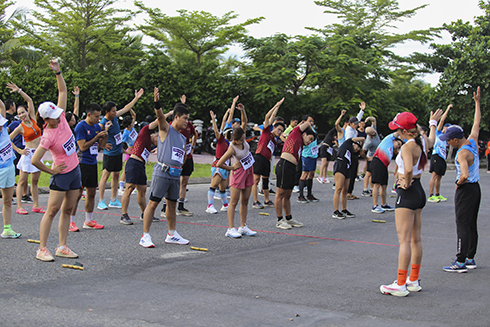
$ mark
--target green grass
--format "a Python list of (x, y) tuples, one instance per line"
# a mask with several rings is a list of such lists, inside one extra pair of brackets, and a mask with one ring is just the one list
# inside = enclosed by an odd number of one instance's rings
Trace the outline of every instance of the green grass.
[[(191, 178), (206, 177), (210, 177), (211, 174), (210, 169), (212, 164), (200, 164), (194, 163), (194, 171), (191, 176)], [(49, 184), (51, 175), (46, 173), (42, 172), (41, 173), (38, 185), (40, 187), (49, 187)], [(150, 162), (146, 166), (146, 172), (148, 180), (151, 180), (153, 170), (155, 163)], [(98, 162), (98, 173), (99, 179), (102, 174), (102, 162)], [(108, 182), (111, 182), (113, 176), (109, 176)], [(16, 183), (18, 180), (18, 175), (16, 178)], [(47, 163), (52, 163), (50, 162), (44, 162)]]

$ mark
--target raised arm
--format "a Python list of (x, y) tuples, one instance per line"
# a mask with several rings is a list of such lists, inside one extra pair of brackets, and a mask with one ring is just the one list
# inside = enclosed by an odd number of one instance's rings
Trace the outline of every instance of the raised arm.
[(153, 121), (149, 124), (149, 129), (152, 130), (153, 130), (158, 127), (158, 119), (157, 119)]
[(454, 106), (451, 104), (450, 103), (441, 118), (437, 127), (437, 130), (440, 131), (443, 129), (444, 124), (445, 120), (447, 117), (449, 110)]
[(241, 112), (241, 118), (242, 124), (241, 126), (244, 131), (246, 131), (247, 127), (248, 120), (247, 117), (244, 106), (244, 105), (240, 103), (237, 105), (237, 109)]
[(26, 102), (28, 105), (28, 113), (30, 118), (32, 119), (36, 119), (35, 110), (33, 102), (29, 95), (28, 95), (19, 87), (13, 83), (9, 82), (8, 84), (7, 82), (7, 88), (10, 89), (10, 93), (19, 93)]
[(371, 121), (371, 124), (373, 128), (376, 128), (377, 122), (375, 117), (369, 116), (371, 117), (366, 118), (365, 122), (368, 123), (366, 122)]
[(216, 139), (217, 139), (218, 141), (221, 136), (220, 132), (217, 126), (216, 119), (216, 115), (211, 109), (210, 113), (212, 125)]
[(478, 86), (476, 94), (474, 91), (475, 110), (474, 121), (470, 136), (468, 137), (472, 139), (478, 144), (479, 128), (481, 118), (480, 103), (480, 86)]
[(366, 106), (365, 102), (361, 102), (361, 104), (359, 106), (360, 110), (357, 116), (357, 118), (360, 122), (361, 121), (364, 114), (364, 109), (365, 111)]
[(116, 117), (119, 117), (124, 114), (131, 110), (138, 100), (140, 99), (144, 92), (144, 91), (141, 87), (141, 89), (137, 91), (135, 89), (135, 96), (133, 100), (121, 109), (117, 111), (116, 112)]
[(311, 124), (307, 121), (303, 122), (300, 126), (299, 124), (299, 127), (301, 131), (302, 132), (303, 132), (309, 127), (311, 127)]
[(436, 132), (436, 128), (437, 122), (441, 117), (443, 113), (441, 109), (437, 109), (435, 113), (431, 111), (429, 124), (430, 128), (430, 130), (429, 135), (427, 140), (428, 142), (426, 149), (432, 148), (435, 142)]
[(264, 121), (264, 129), (270, 126), (272, 123), (276, 115), (279, 108), (282, 104), (284, 102), (285, 98), (283, 97), (282, 99), (275, 104), (273, 108), (272, 107), (266, 115)]
[(228, 108), (223, 117), (221, 126), (220, 127), (220, 128), (221, 133), (225, 128), (226, 123), (230, 113), (230, 110), (232, 109)]
[(345, 115), (346, 111), (347, 110), (342, 110), (340, 115), (336, 121), (335, 123), (335, 127), (338, 132), (342, 132), (342, 128), (340, 126), (341, 120), (342, 122), (342, 117)]
[(164, 115), (159, 102), (159, 92), (158, 88), (154, 87), (154, 93), (155, 111), (157, 118), (159, 130), (162, 131), (167, 132), (169, 127), (169, 125), (167, 121), (166, 120), (166, 116)]
[(232, 105), (229, 110), (230, 111), (229, 114), (227, 122), (231, 124), (232, 120), (233, 120), (235, 107), (237, 102), (239, 98), (238, 94), (233, 100)]
[(65, 81), (62, 75), (60, 70), (60, 66), (57, 60), (50, 60), (50, 64), (49, 65), (51, 69), (55, 72), (57, 81), (58, 89), (58, 101), (57, 106), (62, 109), (66, 111), (67, 103), (67, 89)]
[(79, 116), (79, 87), (77, 86), (75, 86), (74, 91), (71, 92), (75, 95), (75, 99), (73, 107), (73, 114), (75, 114), (78, 118)]
[(0, 100), (0, 113), (5, 119), (6, 117), (6, 108), (2, 100)]

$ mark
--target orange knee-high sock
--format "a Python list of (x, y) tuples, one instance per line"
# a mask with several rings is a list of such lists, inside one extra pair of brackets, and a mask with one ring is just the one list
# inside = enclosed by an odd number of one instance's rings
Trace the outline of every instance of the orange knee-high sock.
[(411, 264), (410, 281), (417, 281), (419, 278), (419, 274), (421, 265), (419, 264)]
[(408, 274), (408, 270), (406, 270), (398, 269), (398, 272), (397, 283), (399, 286), (407, 284), (406, 283), (407, 276)]

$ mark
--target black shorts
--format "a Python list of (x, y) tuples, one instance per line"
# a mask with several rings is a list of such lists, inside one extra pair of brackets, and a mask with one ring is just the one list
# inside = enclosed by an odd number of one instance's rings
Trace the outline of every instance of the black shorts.
[(328, 162), (329, 161), (335, 161), (336, 157), (336, 151), (335, 149), (331, 147), (326, 145), (322, 145), (319, 150), (319, 157), (322, 158), (326, 158)]
[(294, 187), (294, 178), (296, 171), (296, 165), (285, 159), (281, 158), (278, 162), (276, 166), (276, 186), (285, 190), (292, 190)]
[(366, 160), (366, 166), (367, 164), (366, 171), (371, 173), (371, 162), (373, 161)]
[(190, 176), (194, 170), (194, 165), (193, 158), (188, 158), (182, 167), (181, 174), (181, 176)]
[(429, 173), (435, 172), (437, 175), (444, 176), (446, 171), (447, 165), (445, 160), (437, 154), (433, 154), (431, 157), (430, 162), (430, 168)]
[(371, 176), (371, 181), (373, 184), (388, 185), (388, 169), (380, 159), (376, 157), (374, 157), (371, 162), (370, 166)]
[(268, 177), (270, 176), (270, 172), (271, 166), (270, 161), (262, 155), (260, 154), (255, 154), (254, 157), (255, 163), (254, 161), (253, 168), (253, 174)]
[(120, 172), (122, 169), (122, 154), (118, 154), (120, 155), (111, 156), (105, 155), (103, 157), (103, 169), (107, 170), (109, 172)]
[(130, 157), (127, 161), (125, 166), (126, 178), (126, 183), (130, 184), (139, 185), (147, 185), (147, 179), (145, 166), (146, 166), (144, 162), (135, 159)]
[(97, 164), (93, 165), (80, 163), (79, 166), (80, 166), (81, 176), (81, 183), (84, 188), (96, 188), (98, 185), (98, 173)]
[(80, 189), (82, 185), (81, 184), (81, 175), (79, 166), (76, 166), (73, 170), (67, 173), (62, 174), (52, 175), (50, 181), (50, 187), (49, 185), (50, 190), (58, 191), (62, 191), (67, 192), (65, 191)]
[(413, 210), (420, 209), (424, 208), (426, 203), (426, 195), (420, 182), (420, 178), (415, 178), (410, 188), (406, 189), (407, 190), (400, 188), (396, 188), (397, 193), (397, 197), (396, 201), (395, 208), (405, 208)]
[(346, 179), (350, 179), (350, 169), (348, 166), (348, 162), (344, 160), (336, 160), (334, 166), (333, 174), (335, 175), (335, 173), (340, 173), (344, 175)]

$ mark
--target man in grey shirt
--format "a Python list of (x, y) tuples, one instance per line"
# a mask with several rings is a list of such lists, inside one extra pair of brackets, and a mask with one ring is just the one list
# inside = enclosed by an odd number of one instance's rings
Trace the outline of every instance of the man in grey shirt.
[(376, 150), (381, 141), (379, 136), (377, 132), (376, 121), (375, 117), (368, 117), (365, 122), (371, 121), (372, 123), (371, 127), (367, 127), (365, 131), (367, 135), (365, 142), (362, 149), (366, 152), (366, 161), (367, 169), (366, 174), (364, 178), (364, 189), (361, 195), (364, 196), (372, 196), (372, 192), (369, 187), (371, 176), (370, 164)]

